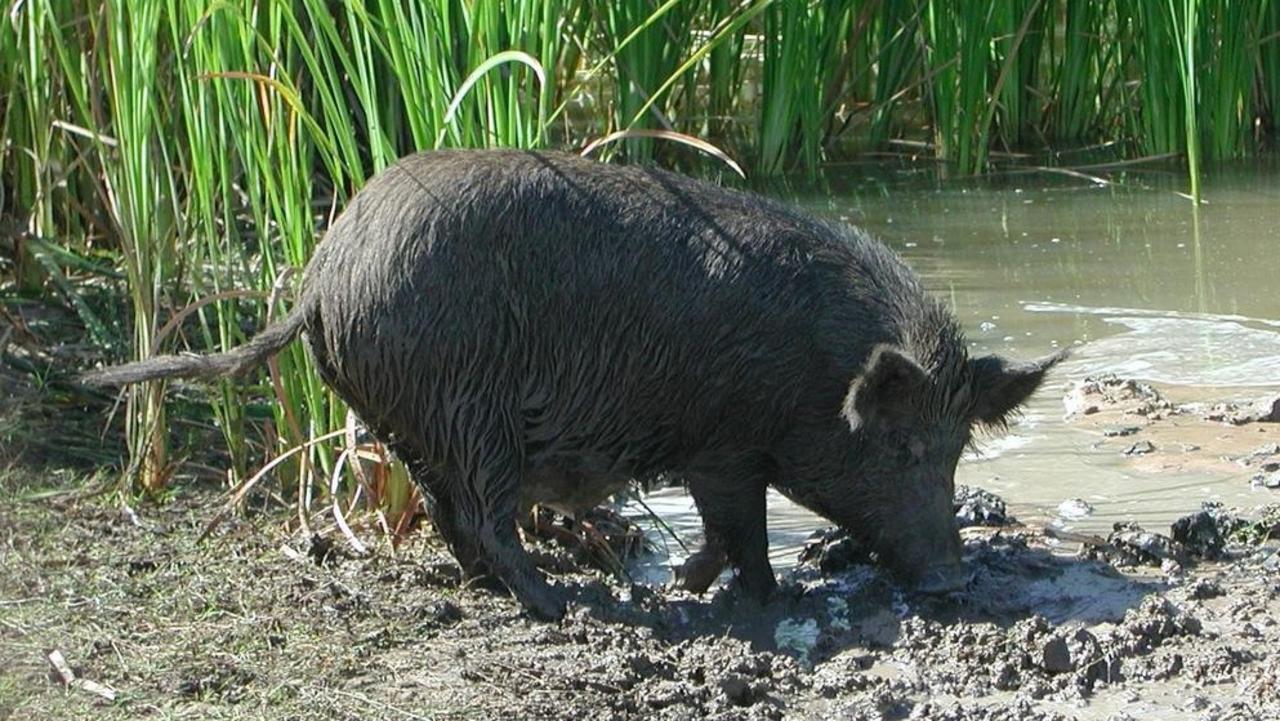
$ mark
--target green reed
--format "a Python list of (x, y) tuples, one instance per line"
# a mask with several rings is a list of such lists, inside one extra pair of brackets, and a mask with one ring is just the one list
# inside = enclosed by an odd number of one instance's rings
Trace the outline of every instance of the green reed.
[[(1111, 45), (1104, 46), (1103, 41), (1108, 13), (1107, 4), (1090, 0), (1066, 0), (1062, 15), (1060, 45), (1051, 48), (1052, 75), (1048, 89), (1054, 99), (1046, 133), (1051, 142), (1068, 145), (1086, 142), (1094, 138), (1103, 120), (1101, 111), (1107, 91), (1106, 83), (1114, 56)], [(1055, 39), (1050, 32), (1050, 44)]]
[(1259, 97), (1257, 101), (1259, 109), (1260, 123), (1265, 131), (1273, 137), (1280, 128), (1280, 3), (1273, 0), (1266, 5), (1260, 20), (1260, 27), (1258, 45), (1258, 79)]
[[(950, 172), (966, 174), (1017, 161), (1006, 154), (1105, 146), (1124, 157), (1182, 155), (1195, 195), (1201, 162), (1247, 156), (1273, 144), (1280, 116), (1280, 6), (1276, 0), (903, 0), (626, 0), (599, 4), (581, 0), (291, 0), (192, 2), (177, 0), (30, 0), (15, 5), (0, 29), (0, 181), (4, 187), (0, 228), (21, 228), (2, 284), (20, 294), (57, 293), (74, 309), (95, 344), (130, 347), (132, 355), (227, 348), (288, 311), (298, 282), (281, 274), (305, 265), (328, 222), (369, 177), (408, 152), (437, 147), (580, 147), (610, 131), (663, 129), (696, 136), (746, 162), (758, 177), (817, 169), (824, 163), (904, 139), (928, 148)], [(228, 448), (230, 480), (247, 479), (262, 460), (344, 428), (347, 410), (320, 382), (299, 343), (277, 358), (279, 374), (210, 387), (206, 408)], [(128, 466), (144, 489), (160, 491), (176, 468), (170, 446), (178, 439), (158, 383), (127, 391)], [(279, 467), (275, 476), (304, 496), (325, 494), (343, 444), (317, 443)], [(121, 268), (131, 314), (122, 322), (76, 293), (73, 281), (105, 263)], [(667, 139), (635, 134), (614, 145), (625, 160), (668, 162)], [(410, 502), (401, 472), (383, 473), (377, 503), (397, 512)], [(349, 494), (357, 484), (349, 463), (342, 487)]]
[(786, 2), (772, 4), (763, 14), (762, 60), (756, 148), (757, 168), (763, 175), (775, 175), (798, 167), (812, 169), (820, 165), (824, 143), (831, 129), (835, 101), (842, 96), (848, 72), (840, 72), (856, 62), (858, 55), (850, 50), (849, 39), (858, 3), (848, 0), (831, 0), (822, 3)]

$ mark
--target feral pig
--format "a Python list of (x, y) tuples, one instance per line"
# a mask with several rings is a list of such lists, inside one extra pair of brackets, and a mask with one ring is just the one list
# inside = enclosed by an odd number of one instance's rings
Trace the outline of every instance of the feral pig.
[(687, 566), (683, 583), (699, 592), (729, 563), (746, 593), (764, 599), (776, 585), (767, 555), (765, 492), (768, 485), (867, 541), (892, 570), (925, 590), (952, 590), (966, 581), (952, 508), (954, 469), (975, 425), (999, 425), (1033, 392), (1060, 355), (1025, 364), (994, 357), (970, 359), (958, 323), (890, 250), (860, 231), (823, 222), (775, 202), (653, 169), (612, 166), (553, 152), (443, 151), (410, 155), (369, 182), (333, 224), (306, 269), (301, 295), (291, 314), (236, 349), (210, 356), (162, 357), (92, 372), (87, 381), (125, 384), (160, 377), (207, 378), (245, 373), (303, 332), (321, 376), (397, 454), (425, 493), (431, 518), (468, 576), (496, 576), (533, 614), (554, 619), (564, 612), (562, 591), (548, 584), (519, 543), (516, 520), (532, 503), (547, 504), (572, 513), (598, 504), (629, 482), (665, 474), (683, 480), (702, 515), (708, 543)]

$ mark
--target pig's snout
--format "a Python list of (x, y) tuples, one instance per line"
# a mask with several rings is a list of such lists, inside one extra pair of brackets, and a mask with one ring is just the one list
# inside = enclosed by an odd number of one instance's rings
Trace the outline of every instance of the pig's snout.
[(942, 594), (964, 590), (973, 578), (973, 572), (962, 561), (952, 563), (939, 563), (929, 566), (919, 578), (915, 587), (916, 591), (928, 594)]

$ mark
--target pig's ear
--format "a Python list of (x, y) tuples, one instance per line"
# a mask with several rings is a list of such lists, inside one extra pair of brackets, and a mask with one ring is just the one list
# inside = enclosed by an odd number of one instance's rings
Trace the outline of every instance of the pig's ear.
[(1068, 356), (1065, 351), (1030, 362), (1016, 362), (997, 356), (987, 356), (971, 360), (970, 365), (973, 375), (974, 408), (973, 417), (984, 424), (1000, 426), (1006, 423), (1011, 415), (1024, 403), (1041, 384), (1050, 369)]
[(913, 412), (912, 400), (928, 381), (927, 372), (914, 360), (899, 349), (889, 345), (879, 345), (873, 349), (862, 373), (852, 382), (845, 400), (843, 414), (854, 429), (874, 418), (908, 418)]

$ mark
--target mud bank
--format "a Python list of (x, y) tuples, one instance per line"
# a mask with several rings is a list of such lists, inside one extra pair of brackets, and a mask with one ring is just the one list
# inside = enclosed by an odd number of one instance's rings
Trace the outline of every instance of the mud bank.
[[(164, 507), (127, 511), (92, 500), (30, 499), (31, 485), (10, 481), (0, 527), (5, 573), (0, 579), (0, 718), (417, 718), (1006, 719), (1259, 719), (1280, 717), (1280, 622), (1280, 542), (1227, 545), (1218, 561), (1196, 560), (1170, 574), (1152, 566), (1119, 571), (1110, 562), (1079, 557), (1082, 546), (1018, 526), (966, 528), (966, 557), (976, 573), (970, 590), (945, 599), (906, 595), (837, 535), (815, 539), (806, 561), (785, 576), (777, 599), (762, 607), (725, 588), (701, 598), (581, 571), (566, 550), (544, 547), (548, 567), (576, 596), (567, 619), (557, 624), (530, 622), (509, 598), (460, 584), (452, 562), (430, 538), (356, 559), (333, 545), (277, 535), (277, 518), (230, 524), (203, 545), (194, 542), (213, 508), (213, 493), (187, 495)], [(49, 667), (49, 651), (59, 650), (76, 676), (112, 690), (114, 701), (65, 681)]]
[[(1253, 508), (1210, 507), (1169, 527), (1121, 525), (1098, 535), (1016, 523), (1001, 499), (979, 488), (962, 489), (955, 503), (973, 579), (967, 591), (944, 598), (906, 595), (849, 540), (834, 532), (817, 533), (768, 605), (758, 605), (721, 586), (703, 598), (585, 570), (580, 555), (552, 543), (539, 548), (544, 568), (574, 595), (567, 619), (555, 625), (530, 621), (511, 598), (462, 584), (452, 560), (428, 531), (393, 551), (375, 535), (362, 538), (373, 552), (360, 558), (344, 550), (340, 537), (313, 539), (281, 534), (278, 515), (261, 515), (229, 522), (205, 543), (196, 542), (220, 500), (216, 490), (187, 489), (166, 505), (124, 509), (115, 502), (65, 492), (69, 479), (0, 475), (0, 718), (397, 719), (445, 718), (664, 719), (1181, 719), (1201, 721), (1280, 718), (1280, 495), (1267, 486), (1280, 458), (1276, 405), (1207, 403), (1132, 381), (1098, 377), (1073, 386), (1066, 398), (1067, 422), (1095, 436), (1095, 446), (1143, 472), (1231, 472), (1257, 490)], [(1061, 514), (1088, 513), (1087, 503), (1067, 500)]]
[(1103, 376), (1076, 382), (1067, 392), (1063, 402), (1067, 422), (1098, 434), (1094, 447), (1124, 455), (1135, 470), (1152, 473), (1167, 472), (1201, 472), (1237, 474), (1254, 486), (1280, 490), (1280, 395), (1269, 394), (1244, 403), (1179, 399), (1179, 394), (1187, 389), (1167, 388), (1113, 376)]

